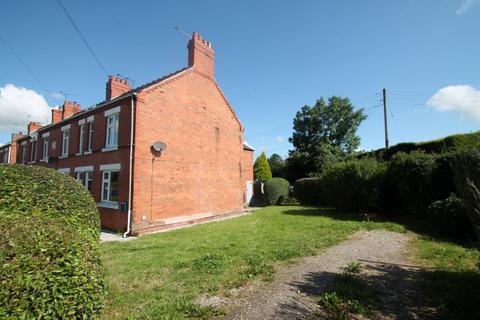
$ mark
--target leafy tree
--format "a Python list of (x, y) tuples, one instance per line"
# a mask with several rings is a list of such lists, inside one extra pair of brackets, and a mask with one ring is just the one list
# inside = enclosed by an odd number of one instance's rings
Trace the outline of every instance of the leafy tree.
[(284, 177), (285, 161), (279, 154), (274, 153), (268, 159), (268, 161), (272, 174), (273, 177)]
[(294, 145), (294, 150), (289, 151), (289, 157), (287, 164), (292, 165), (299, 170), (289, 174), (301, 177), (312, 175), (323, 172), (328, 165), (334, 162), (342, 159), (351, 154), (357, 149), (360, 144), (360, 139), (357, 135), (356, 132), (361, 122), (366, 118), (362, 109), (354, 111), (354, 107), (348, 98), (344, 98), (333, 96), (328, 99), (326, 104), (323, 98), (318, 99), (313, 107), (306, 105), (297, 112), (294, 121), (293, 134), (289, 141)]
[(254, 163), (254, 178), (257, 180), (267, 180), (272, 178), (272, 173), (264, 151), (259, 157), (258, 156)]

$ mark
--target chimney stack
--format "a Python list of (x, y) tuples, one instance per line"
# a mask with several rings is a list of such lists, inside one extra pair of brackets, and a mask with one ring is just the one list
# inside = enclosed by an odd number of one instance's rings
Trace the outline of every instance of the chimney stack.
[(82, 111), (80, 104), (79, 104), (76, 102), (69, 101), (65, 100), (64, 103), (62, 113), (62, 119), (65, 119), (73, 115)]
[(127, 80), (113, 75), (109, 75), (109, 78), (106, 84), (106, 100), (110, 100), (123, 94), (133, 89), (131, 87)]
[(194, 67), (198, 71), (208, 77), (214, 80), (214, 51), (210, 42), (202, 38), (197, 32), (193, 32), (192, 39), (189, 41), (188, 46), (189, 53), (188, 58), (188, 67)]
[(29, 134), (37, 130), (42, 127), (41, 123), (37, 122), (31, 122), (33, 121), (29, 122), (28, 127), (28, 134)]
[(63, 114), (61, 107), (56, 107), (51, 110), (52, 114), (51, 123), (53, 124), (58, 122), (62, 120), (62, 112)]

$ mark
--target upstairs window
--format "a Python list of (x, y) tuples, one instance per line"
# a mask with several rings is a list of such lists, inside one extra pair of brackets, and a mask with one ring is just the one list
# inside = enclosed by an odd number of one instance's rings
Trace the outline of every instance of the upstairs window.
[(48, 153), (49, 143), (49, 139), (50, 138), (46, 137), (44, 138), (43, 139), (43, 144), (42, 157), (44, 161), (47, 161), (48, 159)]
[(83, 124), (79, 126), (79, 153), (81, 153), (83, 152), (84, 138), (84, 130), (85, 124), (84, 126)]
[(36, 159), (37, 144), (37, 140), (36, 142), (35, 140), (31, 142), (30, 159), (30, 161), (35, 161)]
[(70, 131), (69, 129), (62, 131), (62, 156), (66, 157), (67, 155), (68, 157), (69, 143), (69, 136)]
[(113, 149), (118, 147), (118, 142), (119, 120), (119, 114), (115, 114), (115, 115), (108, 116), (107, 121), (106, 142), (106, 148), (109, 149)]
[(87, 146), (87, 151), (90, 152), (92, 151), (92, 147), (93, 129), (93, 121), (89, 122), (88, 123), (88, 129)]

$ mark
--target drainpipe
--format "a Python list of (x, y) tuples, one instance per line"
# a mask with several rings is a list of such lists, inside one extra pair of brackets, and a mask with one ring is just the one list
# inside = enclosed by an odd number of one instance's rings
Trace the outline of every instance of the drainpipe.
[(8, 150), (7, 160), (6, 164), (10, 164), (11, 163), (10, 159), (11, 155), (11, 145), (9, 145)]
[(127, 228), (126, 232), (123, 234), (123, 238), (125, 238), (129, 235), (131, 231), (132, 209), (132, 195), (133, 189), (132, 191), (133, 171), (133, 152), (134, 132), (134, 128), (135, 120), (134, 122), (136, 93), (131, 94), (131, 121), (130, 144), (129, 167), (129, 184), (128, 205), (128, 209)]

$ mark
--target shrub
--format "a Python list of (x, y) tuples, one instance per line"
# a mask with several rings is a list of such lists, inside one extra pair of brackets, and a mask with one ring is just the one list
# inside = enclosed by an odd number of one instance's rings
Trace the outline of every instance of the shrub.
[(95, 203), (88, 192), (72, 178), (53, 170), (40, 167), (17, 165), (1, 165), (0, 170), (0, 247), (0, 277), (2, 281), (0, 288), (0, 318), (43, 319), (55, 319), (66, 318), (89, 319), (98, 317), (102, 309), (105, 292), (98, 243), (100, 225), (99, 218)]
[(326, 205), (349, 210), (362, 210), (379, 209), (380, 205), (380, 201), (381, 189), (384, 182), (386, 167), (385, 163), (367, 158), (359, 160), (351, 160), (334, 164), (321, 176), (321, 184), (323, 187), (322, 197)]
[(262, 154), (255, 160), (254, 165), (253, 172), (254, 170), (254, 178), (257, 180), (267, 180), (272, 178), (272, 175), (270, 167), (266, 156), (264, 152), (262, 152)]
[(318, 177), (314, 177), (310, 178), (305, 178), (299, 179), (295, 181), (294, 190), (294, 195), (297, 200), (302, 204), (307, 205), (322, 205), (323, 203), (321, 196), (322, 191), (321, 188), (321, 179)]
[(392, 157), (388, 164), (387, 179), (388, 183), (387, 188), (386, 206), (390, 207), (389, 209), (406, 211), (406, 212), (418, 214), (424, 214), (429, 206), (433, 201), (441, 199), (446, 197), (435, 197), (434, 174), (437, 168), (436, 156), (415, 151), (409, 154), (401, 152)]
[(428, 209), (428, 216), (432, 222), (442, 233), (453, 237), (462, 238), (468, 237), (472, 235), (472, 226), (467, 216), (462, 200), (452, 193), (450, 196), (445, 199), (436, 201), (431, 204)]
[(265, 201), (267, 205), (272, 205), (281, 204), (282, 200), (289, 196), (289, 191), (290, 185), (288, 181), (282, 178), (273, 178), (266, 181), (264, 187), (265, 197)]
[(480, 159), (480, 150), (471, 150), (460, 153), (456, 156), (455, 175), (455, 184), (459, 193), (462, 197), (468, 217), (472, 225), (474, 231), (478, 239), (480, 239)]

